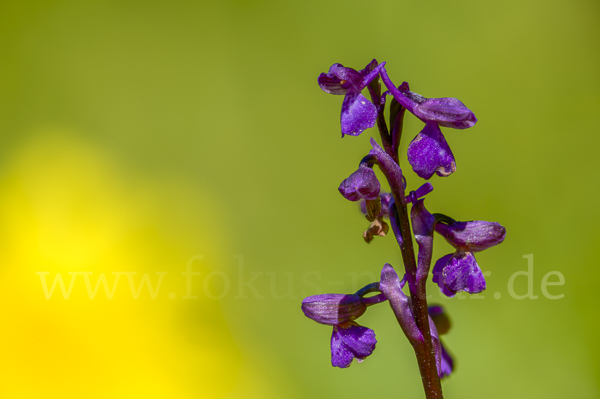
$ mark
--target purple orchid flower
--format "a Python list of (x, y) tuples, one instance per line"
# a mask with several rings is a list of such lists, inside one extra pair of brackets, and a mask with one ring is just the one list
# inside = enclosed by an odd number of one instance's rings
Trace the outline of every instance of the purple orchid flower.
[(338, 63), (332, 65), (327, 73), (322, 73), (318, 78), (318, 83), (322, 90), (330, 94), (341, 95), (345, 95), (342, 105), (341, 118), (341, 123), (342, 137), (345, 135), (358, 136), (365, 130), (374, 126), (377, 118), (377, 107), (369, 100), (361, 94), (361, 91), (373, 80), (378, 76), (380, 70), (385, 63), (380, 64), (374, 59), (362, 71), (357, 71), (351, 68), (347, 68)]
[(362, 297), (367, 294), (379, 290), (379, 283), (372, 283), (352, 295), (338, 294), (325, 294), (308, 297), (304, 299), (301, 307), (305, 315), (318, 323), (333, 326), (331, 341), (331, 359), (333, 367), (346, 368), (350, 366), (354, 357), (360, 363), (374, 351), (377, 342), (374, 331), (366, 327), (361, 326), (353, 321), (365, 313), (367, 307), (384, 301), (386, 297), (382, 294), (366, 298)]
[(448, 176), (456, 170), (456, 164), (454, 156), (441, 131), (439, 126), (461, 129), (472, 127), (477, 121), (475, 115), (461, 102), (454, 98), (427, 98), (408, 90), (408, 83), (404, 82), (398, 89), (390, 80), (384, 67), (382, 67), (380, 73), (383, 81), (398, 103), (424, 122), (425, 126), (409, 145), (408, 150), (408, 159), (415, 173), (426, 180), (430, 179), (434, 173), (440, 176)]
[(481, 251), (498, 244), (504, 240), (506, 233), (506, 229), (498, 223), (482, 221), (458, 222), (454, 221), (450, 224), (436, 223), (435, 230), (447, 240), (456, 250), (454, 254), (445, 255), (436, 262), (433, 271), (433, 280), (447, 297), (452, 297), (458, 292), (463, 291), (474, 294), (485, 290), (486, 284), (483, 274), (474, 257), (473, 253)]
[[(427, 98), (411, 91), (407, 81), (396, 87), (388, 76), (384, 64), (379, 64), (375, 59), (362, 70), (347, 68), (340, 64), (333, 64), (327, 73), (323, 73), (317, 78), (320, 88), (329, 94), (344, 95), (341, 114), (342, 135), (358, 136), (366, 129), (377, 125), (381, 139), (380, 144), (371, 137), (371, 150), (360, 162), (358, 168), (339, 185), (338, 191), (349, 201), (360, 201), (361, 209), (371, 224), (363, 236), (368, 243), (376, 236), (385, 236), (389, 229), (386, 216), (402, 253), (404, 273), (399, 275), (389, 263), (384, 265), (379, 282), (370, 284), (353, 294), (328, 294), (312, 296), (304, 299), (302, 309), (306, 316), (333, 329), (330, 341), (331, 361), (334, 367), (347, 368), (356, 358), (359, 363), (372, 354), (377, 343), (374, 330), (356, 323), (370, 305), (387, 301), (416, 354), (426, 396), (433, 398), (443, 397), (440, 379), (451, 375), (455, 368), (455, 361), (442, 342), (441, 336), (450, 330), (450, 320), (441, 306), (428, 306), (426, 292), (427, 280), (433, 272), (433, 280), (444, 294), (451, 297), (462, 291), (478, 293), (486, 289), (486, 282), (473, 254), (498, 244), (505, 239), (506, 229), (498, 223), (482, 221), (458, 222), (446, 215), (429, 213), (423, 200), (434, 188), (429, 182), (412, 191), (407, 191), (407, 179), (400, 166), (398, 151), (403, 133), (403, 121), (407, 110), (423, 122), (424, 126), (408, 146), (407, 156), (414, 172), (423, 179), (430, 179), (433, 175), (448, 176), (456, 171), (455, 158), (440, 128), (468, 129), (478, 122), (472, 111), (456, 98)], [(433, 265), (433, 245), (435, 232), (443, 236), (454, 248), (454, 253), (443, 256)], [(382, 193), (380, 181), (377, 176), (384, 177), (392, 193)], [(389, 127), (384, 116), (388, 95), (394, 96), (389, 103)], [(360, 93), (366, 88), (370, 91), (370, 101)], [(383, 94), (379, 75), (388, 89)], [(381, 173), (374, 174), (375, 164)], [(378, 295), (365, 297), (375, 291)]]

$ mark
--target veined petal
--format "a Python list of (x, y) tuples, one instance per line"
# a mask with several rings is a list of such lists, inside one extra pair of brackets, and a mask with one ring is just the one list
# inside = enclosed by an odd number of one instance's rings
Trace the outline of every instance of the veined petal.
[(346, 94), (347, 89), (352, 85), (341, 80), (337, 75), (340, 70), (347, 69), (341, 64), (337, 63), (332, 65), (327, 73), (323, 73), (319, 75), (318, 79), (318, 83), (322, 90), (326, 92), (326, 93), (338, 95)]
[(332, 366), (344, 368), (348, 368), (355, 357), (359, 362), (363, 360), (372, 353), (377, 342), (374, 331), (368, 328), (359, 325), (355, 323), (348, 323), (343, 325), (334, 326), (331, 341)]
[(449, 225), (441, 223), (437, 223), (435, 229), (441, 235), (455, 248), (463, 248), (470, 252), (478, 252), (501, 243), (504, 239), (506, 234), (506, 229), (500, 223), (484, 221), (470, 221), (468, 222), (456, 222)]
[(452, 152), (438, 126), (436, 122), (427, 122), (423, 130), (413, 139), (408, 148), (408, 160), (416, 174), (425, 179), (430, 179), (435, 173), (441, 176), (447, 176), (453, 173), (456, 169), (456, 164)]
[[(399, 89), (402, 95), (409, 100), (414, 103), (414, 106), (413, 111), (421, 104), (422, 104), (428, 100), (427, 98), (417, 93), (413, 92), (409, 90), (403, 90), (402, 85), (397, 89)], [(405, 83), (407, 86), (407, 82), (403, 82), (403, 86)]]
[(305, 298), (302, 303), (301, 309), (307, 317), (321, 324), (330, 325), (336, 325), (345, 323), (356, 319), (366, 312), (366, 305), (361, 297), (357, 295), (331, 294), (323, 294)]
[(347, 89), (343, 87), (340, 79), (334, 76), (330, 76), (327, 74), (323, 73), (318, 76), (318, 83), (321, 89), (325, 92), (331, 94), (337, 95), (341, 95), (346, 94)]
[(358, 91), (362, 90), (365, 86), (362, 85), (363, 77), (361, 73), (351, 68), (342, 67), (338, 67), (335, 71), (335, 76), (343, 81), (348, 82), (349, 85), (348, 88), (352, 87)]
[(465, 129), (473, 126), (478, 121), (472, 111), (467, 108), (462, 102), (455, 98), (429, 98), (417, 105), (414, 110), (414, 115), (424, 121), (433, 121), (443, 126), (458, 129)]
[(358, 136), (365, 130), (374, 126), (377, 118), (377, 109), (371, 102), (358, 91), (354, 90), (348, 90), (345, 97), (342, 105), (341, 120), (342, 135), (347, 135)]
[(475, 259), (474, 255), (470, 252), (456, 252), (449, 260), (443, 270), (444, 283), (451, 291), (456, 292), (465, 291), (469, 293), (474, 294), (481, 292), (486, 289), (486, 284), (484, 276)]

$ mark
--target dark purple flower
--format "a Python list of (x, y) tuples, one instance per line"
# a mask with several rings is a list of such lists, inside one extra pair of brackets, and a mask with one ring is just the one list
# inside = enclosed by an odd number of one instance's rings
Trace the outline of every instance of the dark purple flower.
[(405, 81), (398, 89), (390, 80), (384, 67), (382, 67), (380, 73), (383, 81), (398, 103), (422, 120), (426, 124), (424, 128), (410, 144), (408, 148), (408, 160), (416, 174), (425, 179), (429, 179), (435, 173), (441, 176), (448, 176), (456, 170), (456, 163), (453, 155), (439, 127), (443, 126), (458, 129), (465, 129), (473, 126), (477, 121), (475, 115), (461, 102), (454, 98), (426, 98), (407, 89), (408, 85)]
[(445, 295), (452, 297), (458, 292), (463, 291), (470, 293), (478, 293), (486, 289), (486, 283), (483, 274), (477, 263), (473, 253), (478, 252), (500, 243), (505, 239), (506, 229), (498, 223), (482, 221), (471, 221), (469, 222), (454, 222), (450, 224), (436, 223), (435, 230), (441, 235), (456, 249), (456, 253), (446, 255), (437, 261), (433, 270), (433, 280)]
[(345, 368), (349, 367), (353, 359), (356, 358), (358, 362), (361, 362), (374, 351), (377, 342), (374, 331), (368, 328), (359, 325), (353, 322), (349, 322), (341, 325), (334, 326), (331, 341), (332, 365), (336, 367)]
[(358, 170), (353, 173), (341, 183), (338, 189), (341, 194), (347, 199), (351, 201), (357, 201), (363, 199), (370, 200), (374, 200), (378, 198), (380, 190), (380, 184), (372, 168), (365, 164), (361, 164), (358, 169)]
[(341, 124), (342, 136), (347, 135), (358, 136), (366, 129), (374, 126), (377, 116), (377, 107), (369, 100), (360, 93), (372, 80), (376, 78), (385, 63), (379, 64), (374, 59), (365, 69), (358, 71), (351, 68), (347, 68), (342, 65), (337, 63), (332, 65), (327, 73), (322, 73), (318, 78), (319, 87), (328, 94), (345, 95), (342, 106), (341, 119)]
[(332, 364), (336, 367), (347, 368), (355, 357), (360, 362), (373, 352), (376, 343), (375, 334), (371, 329), (358, 325), (354, 320), (361, 316), (369, 306), (386, 301), (386, 295), (380, 294), (365, 298), (364, 296), (373, 292), (379, 292), (379, 283), (373, 283), (364, 287), (354, 294), (350, 295), (340, 294), (325, 294), (308, 297), (304, 299), (301, 308), (305, 315), (318, 323), (333, 326), (331, 341)]

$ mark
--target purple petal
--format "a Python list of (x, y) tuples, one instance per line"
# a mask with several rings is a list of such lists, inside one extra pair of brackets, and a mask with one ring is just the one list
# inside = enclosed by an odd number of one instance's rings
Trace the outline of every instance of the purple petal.
[(408, 204), (409, 202), (414, 203), (416, 203), (419, 199), (423, 197), (432, 191), (433, 191), (433, 187), (431, 183), (427, 182), (414, 191), (412, 191), (406, 196), (406, 200)]
[(433, 187), (431, 183), (427, 182), (415, 190), (415, 194), (417, 198), (421, 198), (433, 191)]
[(456, 252), (450, 259), (443, 270), (444, 284), (452, 291), (456, 292), (465, 291), (472, 294), (481, 292), (486, 289), (486, 284), (484, 276), (475, 259), (474, 255), (470, 252)]
[(410, 144), (408, 148), (408, 160), (416, 174), (425, 179), (430, 179), (435, 172), (440, 176), (447, 176), (453, 173), (456, 169), (455, 161), (452, 153), (436, 122), (428, 122), (423, 129)]
[(456, 292), (449, 289), (444, 282), (444, 269), (454, 254), (448, 254), (439, 259), (436, 263), (433, 269), (433, 274), (432, 281), (438, 285), (440, 289), (443, 294), (449, 297), (455, 297)]
[(366, 306), (361, 297), (357, 295), (331, 294), (325, 294), (308, 297), (304, 299), (301, 306), (302, 310), (307, 317), (321, 324), (330, 325), (335, 325), (345, 323), (356, 319), (362, 315), (366, 310)]
[(356, 90), (347, 90), (342, 106), (341, 120), (342, 134), (347, 135), (358, 136), (365, 130), (374, 126), (377, 116), (377, 109), (370, 101)]
[(345, 67), (341, 64), (337, 63), (332, 65), (327, 73), (321, 74), (318, 79), (320, 87), (326, 92), (332, 94), (344, 94), (348, 88), (359, 92), (367, 86), (371, 81), (377, 77), (381, 69), (386, 63), (378, 64), (374, 58), (363, 70), (359, 71)]
[(352, 88), (351, 87), (360, 92), (366, 85), (362, 84), (363, 80), (363, 76), (360, 72), (355, 70), (351, 68), (342, 67), (338, 67), (334, 72), (335, 76), (343, 81), (348, 83), (348, 88)]
[(355, 357), (359, 362), (363, 360), (372, 353), (377, 342), (374, 331), (368, 328), (353, 323), (349, 323), (344, 325), (334, 326), (331, 341), (332, 366), (344, 368), (348, 368)]
[(436, 231), (441, 235), (455, 248), (463, 248), (469, 252), (478, 252), (501, 243), (504, 239), (506, 234), (506, 230), (503, 226), (496, 222), (478, 221), (471, 221), (467, 222), (456, 222), (450, 225), (439, 223), (436, 226)]
[(443, 378), (449, 376), (452, 372), (454, 368), (454, 360), (446, 350), (442, 342), (441, 347), (442, 351), (441, 368), (441, 376), (439, 377)]
[(325, 92), (331, 94), (339, 95), (346, 94), (347, 88), (351, 86), (346, 83), (342, 83), (342, 79), (335, 75), (337, 71), (344, 68), (342, 64), (333, 64), (330, 68), (328, 73), (323, 73), (319, 75), (318, 79), (318, 83), (321, 89)]
[[(403, 96), (408, 99), (412, 102), (415, 103), (415, 109), (421, 104), (425, 103), (427, 100), (427, 98), (417, 93), (413, 92), (409, 90), (403, 90), (402, 84), (399, 88), (400, 91)], [(404, 82), (403, 81), (403, 85), (408, 83)]]
[(430, 98), (417, 105), (414, 110), (414, 115), (424, 121), (430, 121), (435, 122), (443, 126), (458, 129), (465, 129), (473, 126), (477, 121), (475, 115), (461, 102), (455, 98)]
[(321, 73), (318, 78), (318, 83), (321, 89), (325, 92), (329, 94), (340, 95), (346, 94), (346, 89), (342, 87), (342, 84), (340, 79), (336, 77), (331, 77), (324, 73)]
[(341, 194), (347, 199), (351, 201), (357, 201), (363, 199), (370, 200), (374, 200), (378, 198), (380, 190), (380, 184), (372, 168), (364, 165), (360, 165), (358, 170), (353, 173), (341, 183), (338, 189)]

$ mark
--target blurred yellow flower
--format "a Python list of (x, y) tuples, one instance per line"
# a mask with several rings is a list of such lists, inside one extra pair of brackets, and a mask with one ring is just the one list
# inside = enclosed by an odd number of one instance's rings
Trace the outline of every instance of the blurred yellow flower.
[[(7, 160), (0, 182), (1, 249), (4, 261), (0, 271), (0, 294), (2, 298), (0, 339), (3, 343), (0, 392), (2, 397), (223, 397), (235, 391), (244, 358), (234, 342), (216, 301), (199, 294), (196, 299), (183, 299), (181, 271), (185, 270), (187, 258), (200, 253), (207, 259), (219, 260), (224, 246), (207, 210), (216, 211), (215, 204), (198, 201), (203, 199), (190, 182), (155, 179), (147, 181), (128, 170), (118, 169), (107, 153), (69, 132), (49, 130), (37, 133)], [(210, 271), (202, 260), (194, 261), (194, 270), (203, 273)], [(113, 298), (98, 281), (103, 273)], [(260, 391), (260, 379), (253, 370), (254, 386)], [(188, 220), (200, 220), (209, 229)], [(144, 277), (152, 288), (140, 285)], [(98, 284), (95, 296), (87, 292)], [(55, 278), (60, 274), (64, 287)]]

